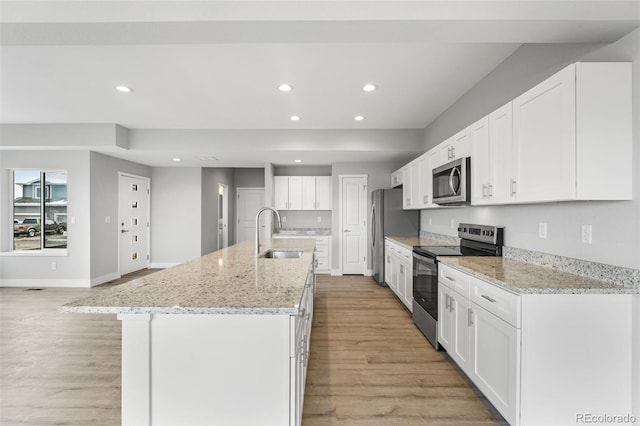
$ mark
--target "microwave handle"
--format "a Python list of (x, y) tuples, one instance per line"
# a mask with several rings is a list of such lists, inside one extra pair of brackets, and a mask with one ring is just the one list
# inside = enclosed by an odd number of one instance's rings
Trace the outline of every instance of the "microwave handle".
[(453, 181), (453, 177), (456, 172), (459, 174), (461, 174), (460, 173), (457, 167), (453, 167), (449, 176), (449, 185), (453, 194), (456, 195), (458, 195), (458, 191), (454, 188)]

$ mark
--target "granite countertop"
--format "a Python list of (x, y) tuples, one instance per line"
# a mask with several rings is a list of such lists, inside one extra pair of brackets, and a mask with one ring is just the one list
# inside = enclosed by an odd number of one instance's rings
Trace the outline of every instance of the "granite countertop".
[(227, 248), (103, 291), (94, 296), (69, 303), (60, 307), (59, 311), (72, 313), (153, 314), (296, 314), (303, 292), (308, 271), (312, 263), (315, 241), (308, 239), (273, 239), (264, 241), (261, 247), (263, 252), (271, 248), (304, 250), (302, 257), (295, 259), (273, 259), (255, 258), (253, 241), (241, 243)]
[(439, 261), (456, 269), (515, 293), (520, 294), (636, 294), (639, 290), (564, 272), (550, 268), (501, 257), (438, 257)]
[(414, 237), (385, 236), (385, 238), (403, 246), (408, 249), (412, 250), (413, 246), (447, 246), (453, 244), (438, 240), (425, 238), (416, 236)]

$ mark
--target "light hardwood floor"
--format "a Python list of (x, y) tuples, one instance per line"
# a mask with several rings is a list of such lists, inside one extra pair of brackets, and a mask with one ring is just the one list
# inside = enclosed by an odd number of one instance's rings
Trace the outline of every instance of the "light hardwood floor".
[[(409, 313), (387, 288), (378, 287), (370, 277), (331, 277), (319, 276), (315, 307), (303, 421), (304, 426), (322, 425), (499, 424), (501, 419), (455, 367), (445, 354), (434, 350), (414, 326)], [(88, 296), (135, 277), (135, 275), (91, 289), (59, 289), (32, 290), (9, 288), (0, 288), (0, 425), (24, 424), (39, 425), (62, 424), (89, 425), (116, 425), (120, 423), (120, 322), (112, 315), (64, 314), (57, 312), (57, 307), (69, 301)]]

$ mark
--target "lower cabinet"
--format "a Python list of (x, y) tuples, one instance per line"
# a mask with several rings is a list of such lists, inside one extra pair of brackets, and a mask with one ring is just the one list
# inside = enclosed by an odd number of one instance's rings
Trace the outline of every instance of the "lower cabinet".
[(439, 266), (439, 300), (438, 341), (462, 370), (511, 425), (575, 425), (581, 413), (615, 413), (623, 416), (632, 412), (632, 296), (628, 294), (516, 294), (451, 267), (441, 262)]
[(385, 281), (404, 305), (412, 312), (413, 290), (413, 269), (412, 250), (388, 240), (385, 240)]
[(331, 274), (331, 236), (305, 235), (297, 235), (275, 234), (271, 238), (278, 239), (314, 239), (316, 242), (315, 265), (317, 274)]
[(290, 361), (291, 370), (290, 377), (291, 380), (290, 405), (291, 412), (290, 421), (290, 425), (301, 425), (302, 414), (304, 403), (304, 394), (306, 382), (306, 376), (309, 357), (311, 327), (313, 318), (313, 298), (315, 290), (315, 278), (312, 269), (308, 275), (300, 306), (299, 314), (295, 318), (295, 342), (293, 346), (296, 352)]

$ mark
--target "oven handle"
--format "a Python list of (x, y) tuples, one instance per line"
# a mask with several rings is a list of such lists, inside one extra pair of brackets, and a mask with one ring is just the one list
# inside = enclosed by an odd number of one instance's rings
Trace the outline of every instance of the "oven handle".
[(413, 257), (419, 261), (420, 261), (436, 265), (436, 261), (433, 259), (423, 256), (419, 255), (414, 252), (413, 253)]

